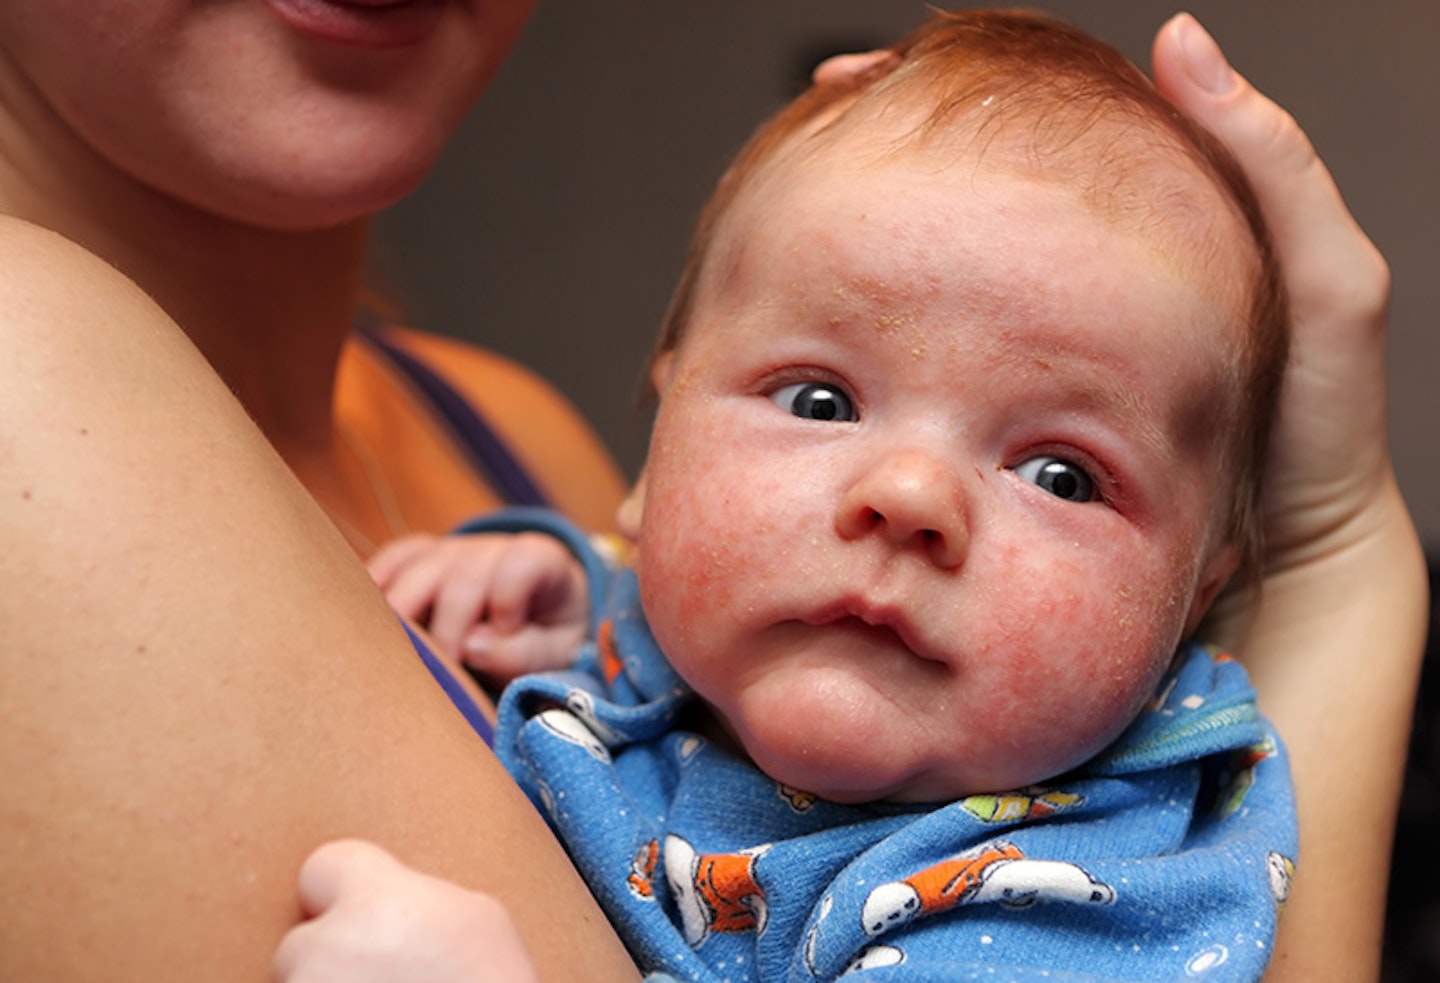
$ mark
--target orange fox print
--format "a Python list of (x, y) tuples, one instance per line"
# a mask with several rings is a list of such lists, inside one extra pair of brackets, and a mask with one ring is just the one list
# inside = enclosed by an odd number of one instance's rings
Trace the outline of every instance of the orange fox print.
[(916, 919), (941, 913), (965, 903), (996, 902), (1011, 908), (1026, 907), (1041, 899), (1107, 905), (1115, 900), (1114, 888), (1094, 879), (1082, 868), (1069, 862), (1029, 859), (1016, 845), (1004, 840), (993, 840), (939, 862), (904, 879), (884, 884), (871, 891), (862, 909), (862, 926), (867, 936), (874, 937)]
[(685, 937), (690, 946), (697, 946), (712, 933), (732, 933), (763, 930), (767, 912), (764, 891), (755, 877), (755, 861), (770, 849), (766, 845), (728, 854), (700, 854), (682, 837), (670, 835), (665, 840), (664, 861), (666, 876), (681, 914)]

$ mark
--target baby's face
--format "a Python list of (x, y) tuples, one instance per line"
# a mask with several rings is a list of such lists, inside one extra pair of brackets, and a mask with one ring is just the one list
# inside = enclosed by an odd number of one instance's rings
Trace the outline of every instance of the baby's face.
[(903, 157), (875, 167), (822, 159), (787, 169), (735, 206), (684, 341), (663, 372), (661, 403), (642, 489), (639, 578), (653, 632), (670, 658), (762, 769), (778, 780), (838, 801), (943, 799), (1019, 787), (1073, 768), (1115, 738), (1149, 698), (1175, 649), (1233, 566), (1223, 535), (1227, 483), (1219, 440), (1237, 402), (1230, 370), (1238, 327), (1238, 265), (1196, 281), (1146, 239), (1097, 219), (1069, 190), (979, 168), (947, 168)]

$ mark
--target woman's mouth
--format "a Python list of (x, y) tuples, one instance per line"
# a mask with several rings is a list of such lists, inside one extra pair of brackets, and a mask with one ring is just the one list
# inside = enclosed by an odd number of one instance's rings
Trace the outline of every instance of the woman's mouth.
[(397, 48), (415, 44), (430, 35), (444, 12), (446, 0), (268, 0), (269, 6), (287, 25), (304, 34), (326, 41), (358, 47), (381, 48)]

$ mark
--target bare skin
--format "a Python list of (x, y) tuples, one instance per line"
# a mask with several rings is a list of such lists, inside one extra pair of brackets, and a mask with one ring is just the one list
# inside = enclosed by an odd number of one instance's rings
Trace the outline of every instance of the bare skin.
[[(335, 837), (374, 839), (417, 868), (491, 892), (510, 909), (545, 978), (634, 979), (634, 970), (539, 820), (433, 688), (352, 553), (275, 455), (300, 468), (318, 397), (276, 400), (242, 370), (249, 356), (217, 343), (198, 318), (234, 341), (255, 325), (262, 296), (271, 315), (255, 350), (315, 350), (284, 369), (313, 384), (339, 348), (356, 278), (354, 265), (285, 268), (286, 262), (359, 255), (353, 226), (302, 242), (239, 229), (210, 244), (246, 262), (226, 275), (193, 249), (168, 266), (126, 222), (149, 194), (95, 195), (112, 213), (77, 213), (72, 197), (37, 197), (0, 175), (0, 204), (62, 230), (121, 268), (167, 307), (168, 317), (93, 256), (24, 225), (0, 224), (0, 503), (0, 614), (8, 640), (0, 654), (0, 879), (23, 887), (0, 900), (0, 978), (265, 980), (277, 940), (301, 915), (294, 882), (304, 856)], [(1155, 61), (1163, 90), (1229, 142), (1256, 182), (1280, 246), (1297, 314), (1297, 362), (1278, 443), (1294, 470), (1274, 487), (1271, 568), (1258, 617), (1241, 634), (1266, 710), (1288, 736), (1300, 788), (1304, 853), (1271, 979), (1370, 980), (1376, 975), (1388, 845), (1424, 628), (1425, 587), (1418, 543), (1395, 485), (1375, 408), (1383, 403), (1382, 351), (1387, 274), (1292, 121), (1242, 83), (1216, 94), (1187, 77), (1174, 24), (1161, 35)], [(264, 430), (259, 433), (226, 389), (229, 383)], [(183, 320), (202, 357), (171, 320)], [(285, 329), (320, 330), (302, 342)]]
[[(1180, 13), (1158, 31), (1152, 53), (1155, 81), (1166, 97), (1225, 142), (1255, 187), (1280, 259), (1291, 305), (1293, 348), (1267, 475), (1265, 576), (1258, 605), (1249, 611), (1238, 597), (1222, 598), (1212, 613), (1210, 635), (1241, 654), (1267, 715), (1284, 735), (1291, 755), (1301, 823), (1301, 858), (1266, 983), (1378, 979), (1391, 842), (1428, 619), (1428, 589), (1423, 550), (1396, 481), (1384, 435), (1384, 339), (1390, 279), (1387, 263), (1354, 221), (1326, 167), (1295, 120), (1232, 69), (1215, 43), (1191, 15)], [(819, 72), (862, 72), (880, 52), (833, 58)]]
[[(324, 839), (363, 832), (421, 866), (505, 897), (524, 935), (561, 938), (540, 951), (555, 979), (585, 960), (599, 977), (630, 978), (630, 963), (541, 822), (435, 687), (353, 553), (396, 532), (376, 504), (375, 481), (345, 431), (367, 435), (353, 407), (385, 405), (382, 421), (403, 448), (418, 446), (423, 418), (381, 385), (346, 403), (354, 359), (342, 359), (359, 298), (369, 216), (418, 182), (507, 52), (532, 7), (526, 0), (434, 6), (439, 17), (403, 44), (383, 48), (295, 27), (278, 3), (16, 1), (0, 11), (0, 207), (5, 359), (0, 475), (5, 511), (3, 709), (0, 867), (10, 883), (30, 885), (6, 899), (0, 976), (57, 979), (266, 979), (278, 937), (301, 916), (294, 883), (302, 858)], [(547, 388), (515, 368), (448, 348), (438, 359), (461, 387), (505, 393), (494, 421), (570, 506), (593, 496), (606, 516), (620, 496), (619, 476), (588, 428)], [(374, 445), (370, 448), (410, 527), (440, 529), (495, 502), (476, 480), (461, 485)], [(528, 887), (532, 875), (554, 884), (553, 898)]]
[[(1369, 980), (1377, 978), (1390, 838), (1426, 617), (1426, 581), (1418, 540), (1396, 486), (1383, 441), (1383, 340), (1388, 274), (1384, 262), (1348, 215), (1332, 181), (1294, 121), (1228, 70), (1219, 51), (1183, 14), (1168, 24), (1157, 39), (1155, 57), (1160, 84), (1173, 100), (1222, 135), (1252, 174), (1279, 246), (1295, 308), (1296, 353), (1280, 424), (1269, 494), (1269, 554), (1263, 595), (1242, 621), (1240, 597), (1224, 598), (1210, 626), (1245, 655), (1268, 712), (1288, 734), (1300, 795), (1303, 853), (1266, 981)], [(462, 952), (479, 925), (416, 924), (382, 951), (368, 948), (354, 978), (388, 980), (398, 957), (402, 966), (412, 949)], [(391, 876), (380, 910), (411, 911), (437, 889), (423, 878)], [(329, 937), (304, 939), (307, 954), (316, 960), (356, 951), (333, 931), (356, 920), (338, 908), (327, 914)], [(863, 71), (879, 54), (841, 57), (821, 67), (821, 73)], [(483, 961), (461, 968), (457, 980), (484, 979)], [(1362, 407), (1338, 411), (1363, 391)], [(373, 909), (358, 924), (374, 924)]]
[(396, 619), (342, 540), (181, 333), (146, 299), (107, 268), (52, 235), (8, 221), (0, 225), (5, 341), (9, 345), (0, 415), (27, 425), (6, 427), (0, 470), (5, 555), (0, 565), (7, 643), (0, 675), (0, 767), (8, 777), (0, 808), (0, 876), (29, 890), (8, 892), (0, 907), (0, 977), (19, 979), (112, 979), (264, 980), (278, 939), (300, 916), (294, 885), (301, 861), (320, 841), (358, 835), (385, 844), (407, 862), (502, 898), (538, 959), (542, 979), (572, 978), (577, 965), (592, 979), (634, 979), (630, 962), (544, 825), (416, 661)]
[[(471, 475), (456, 483), (428, 457), (417, 464), (396, 449), (418, 445), (421, 420), (393, 391), (368, 386), (365, 400), (387, 399), (383, 429), (345, 397), (356, 368), (343, 358), (360, 300), (371, 213), (401, 197), (424, 173), (512, 44), (533, 4), (522, 0), (446, 5), (445, 18), (413, 57), (323, 41), (287, 29), (264, 2), (205, 5), (190, 0), (158, 0), (136, 11), (123, 3), (19, 0), (0, 13), (0, 212), (49, 228), (81, 244), (138, 284), (190, 338), (275, 448), (342, 528), (357, 530), (357, 551), (400, 534), (382, 515), (362, 455), (376, 459), (410, 529), (440, 531), (497, 502)], [(595, 436), (554, 391), (512, 365), (427, 338), (435, 365), (478, 402), (564, 509), (586, 525), (606, 526), (623, 491), (622, 478)], [(369, 77), (370, 92), (357, 100), (342, 76), (351, 71)]]

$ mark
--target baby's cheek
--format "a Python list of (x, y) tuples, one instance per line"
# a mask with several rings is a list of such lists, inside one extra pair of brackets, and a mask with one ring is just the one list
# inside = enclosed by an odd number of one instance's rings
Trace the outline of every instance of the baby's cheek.
[(733, 486), (711, 468), (704, 475), (670, 486), (656, 486), (647, 500), (647, 514), (640, 545), (640, 575), (645, 606), (658, 635), (670, 634), (684, 638), (704, 628), (705, 621), (741, 602), (738, 595), (755, 569), (753, 522), (746, 517)]
[(982, 658), (995, 712), (986, 716), (997, 747), (1005, 747), (1004, 729), (1031, 726), (1035, 731), (1027, 745), (1032, 780), (1048, 777), (1083, 761), (1117, 736), (1144, 704), (1170, 660), (1173, 646), (1167, 618), (1156, 618), (1153, 603), (1147, 608), (1142, 589), (1083, 576), (1083, 570), (1048, 570), (1018, 571), (1017, 589), (993, 608), (996, 618)]
[(651, 532), (641, 540), (639, 573), (645, 606), (654, 627), (662, 631), (671, 623), (687, 620), (711, 606), (723, 603), (730, 588), (726, 569), (729, 565), (720, 548), (707, 541), (688, 534), (682, 522), (672, 522), (659, 532)]

